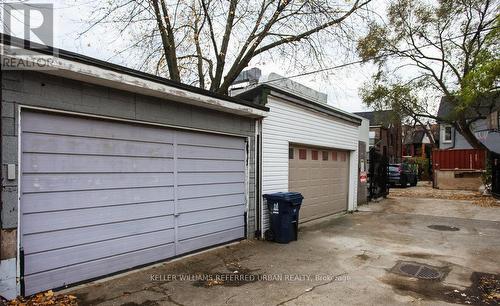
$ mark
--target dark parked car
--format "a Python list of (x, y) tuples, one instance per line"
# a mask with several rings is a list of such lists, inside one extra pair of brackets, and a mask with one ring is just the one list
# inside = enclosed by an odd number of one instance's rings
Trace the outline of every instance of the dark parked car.
[(410, 165), (405, 163), (400, 164), (390, 164), (388, 169), (389, 173), (389, 182), (392, 186), (396, 185), (400, 185), (401, 187), (406, 188), (409, 183), (411, 187), (412, 186), (416, 186), (418, 180), (416, 171), (414, 171)]

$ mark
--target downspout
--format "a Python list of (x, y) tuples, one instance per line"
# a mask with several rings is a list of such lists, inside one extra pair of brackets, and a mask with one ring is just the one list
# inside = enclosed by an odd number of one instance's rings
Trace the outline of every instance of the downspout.
[(255, 149), (256, 151), (255, 166), (255, 210), (256, 226), (255, 237), (260, 239), (261, 235), (261, 204), (262, 200), (261, 195), (261, 123), (262, 119), (256, 119), (255, 124)]
[[(3, 108), (2, 110), (3, 100), (3, 95), (2, 97), (3, 89), (3, 69), (0, 68), (0, 174), (0, 216), (2, 215), (3, 205), (3, 200), (2, 202), (4, 190), (3, 163), (3, 135), (2, 126), (3, 126), (1, 118), (3, 114)], [(2, 250), (2, 239), (3, 225), (0, 218), (0, 250)]]
[[(257, 154), (256, 165), (256, 207), (257, 229), (254, 236), (260, 239), (263, 238), (262, 226), (263, 224), (263, 212), (262, 181), (262, 125), (264, 118), (256, 119), (256, 147)], [(268, 96), (270, 93), (270, 89), (263, 89), (261, 93), (258, 98), (258, 104), (265, 106), (267, 103)]]

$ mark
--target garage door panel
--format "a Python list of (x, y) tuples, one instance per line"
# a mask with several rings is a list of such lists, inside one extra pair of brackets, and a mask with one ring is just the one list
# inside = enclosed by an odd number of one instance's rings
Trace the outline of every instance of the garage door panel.
[[(225, 219), (244, 215), (244, 207), (241, 205), (234, 205), (236, 206), (226, 207), (215, 209), (200, 211), (186, 213), (182, 213), (178, 218), (178, 224), (180, 227), (188, 225), (196, 224), (200, 223), (209, 222), (214, 220)], [(211, 231), (207, 226), (207, 232)]]
[(92, 261), (99, 259), (153, 247), (174, 242), (174, 229), (136, 235), (115, 239), (76, 246), (53, 250), (46, 252), (25, 255), (25, 274), (32, 274), (59, 268), (77, 264), (81, 262)]
[(243, 172), (245, 169), (244, 165), (241, 161), (219, 160), (207, 160), (185, 159), (178, 159), (178, 172), (217, 172), (234, 171)]
[(318, 218), (339, 212), (339, 211), (332, 210), (332, 209), (323, 205), (312, 205), (310, 206), (304, 207), (304, 210), (301, 209), (301, 213), (303, 214), (305, 218), (310, 219), (314, 219)]
[(213, 172), (211, 173), (179, 173), (177, 177), (179, 185), (187, 185), (206, 184), (229, 183), (240, 183), (245, 181), (245, 172)]
[(88, 191), (77, 191), (53, 193), (31, 193), (22, 195), (22, 209), (24, 213), (31, 213), (53, 211), (70, 209), (88, 208), (106, 206), (117, 206), (121, 205), (132, 204), (169, 201), (174, 199), (174, 192), (173, 187), (154, 187), (152, 188), (119, 189)]
[(92, 138), (80, 136), (70, 136), (24, 132), (22, 138), (22, 146), (24, 152), (71, 154), (105, 155), (124, 156), (162, 157), (173, 157), (173, 144), (150, 143), (142, 141), (121, 140)]
[(25, 235), (23, 238), (24, 244), (24, 253), (28, 254), (62, 248), (91, 243), (96, 241), (96, 237), (101, 241), (150, 232), (158, 231), (173, 228), (174, 224), (174, 218), (171, 214), (170, 216), (157, 217), (148, 219), (146, 223), (144, 219), (120, 222), (86, 227), (69, 229)]
[(49, 173), (47, 174), (25, 174), (22, 178), (22, 182), (25, 193), (42, 192), (76, 191), (81, 190), (110, 189), (137, 188), (167, 186), (173, 186), (174, 181), (174, 177), (173, 173), (132, 173), (125, 175), (118, 173), (101, 173), (97, 174), (79, 173), (57, 173), (53, 174)]
[(176, 138), (177, 144), (183, 145), (181, 144), (201, 146), (238, 149), (245, 150), (245, 145), (241, 138), (235, 137), (230, 137), (223, 135), (212, 134), (204, 133), (195, 133), (183, 131), (177, 131)]
[(96, 278), (103, 275), (103, 272), (109, 274), (140, 265), (165, 259), (175, 255), (174, 243), (168, 245), (163, 245), (152, 248), (129, 253), (71, 266), (45, 272), (25, 276), (25, 293), (28, 295), (49, 289), (59, 287), (86, 279)]
[(183, 213), (188, 212), (210, 209), (232, 206), (237, 205), (245, 205), (245, 194), (241, 193), (239, 194), (216, 196), (201, 200), (199, 198), (187, 199), (179, 200), (178, 205), (179, 212)]
[(245, 158), (245, 150), (241, 149), (233, 149), (214, 147), (208, 147), (189, 145), (178, 145), (177, 149), (178, 157), (183, 158), (189, 158), (194, 159), (198, 158), (203, 159), (229, 160), (238, 160), (243, 161)]
[(179, 241), (178, 246), (178, 250), (180, 254), (190, 252), (194, 250), (231, 241), (244, 237), (244, 227), (240, 227), (232, 230), (215, 233), (187, 240)]
[(23, 113), (21, 115), (21, 200), (20, 209), (21, 245), (24, 250), (24, 275), (26, 294), (63, 286), (157, 261), (187, 252), (244, 237), (245, 232), (246, 186), (246, 147), (244, 138), (101, 120), (41, 113)]
[(133, 140), (147, 142), (167, 143), (172, 144), (173, 140), (174, 131), (172, 130), (142, 125), (134, 125), (119, 122), (68, 116), (38, 112), (24, 112), (22, 126), (23, 132), (47, 133), (61, 135), (71, 135), (89, 137), (116, 139)]
[(76, 173), (80, 172), (87, 173), (112, 172), (116, 173), (133, 172), (173, 172), (173, 160), (165, 158), (130, 157), (108, 156), (71, 155), (36, 153), (23, 153), (22, 164), (25, 173)]
[[(299, 148), (308, 150), (307, 159), (303, 160), (299, 159), (298, 154), (295, 154), (293, 159), (289, 159), (289, 190), (303, 193), (304, 199), (300, 214), (300, 221), (305, 221), (317, 218), (342, 211), (347, 210), (348, 178), (348, 164), (347, 160), (343, 161), (339, 157), (337, 161), (331, 160), (334, 150), (317, 149), (300, 147), (294, 148), (297, 153)], [(319, 150), (318, 160), (312, 160), (312, 150)], [(328, 152), (328, 160), (322, 160), (323, 155), (323, 151)]]
[(241, 227), (242, 223), (243, 216), (236, 216), (238, 217), (229, 218), (221, 220), (212, 221), (205, 223), (198, 224), (186, 226), (179, 228), (179, 240), (183, 240), (190, 239), (206, 235), (207, 233), (211, 233), (223, 231), (230, 230)]
[(160, 202), (141, 204), (134, 204), (121, 206), (103, 207), (78, 210), (69, 210), (39, 213), (33, 214), (25, 214), (22, 216), (23, 228), (23, 233), (27, 234), (40, 232), (60, 230), (68, 228), (73, 228), (103, 224), (107, 223), (149, 218), (160, 216), (165, 216), (173, 214), (173, 201), (167, 201), (165, 202)]
[(215, 196), (233, 194), (241, 193), (245, 189), (244, 183), (231, 183), (227, 184), (217, 184), (201, 185), (183, 186), (179, 186), (178, 191), (178, 195), (179, 199), (195, 198)]

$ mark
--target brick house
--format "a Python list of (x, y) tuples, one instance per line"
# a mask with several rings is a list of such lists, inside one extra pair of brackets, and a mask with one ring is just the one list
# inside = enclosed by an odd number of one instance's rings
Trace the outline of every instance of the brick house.
[(359, 112), (354, 114), (370, 120), (370, 148), (374, 147), (382, 154), (388, 157), (390, 162), (397, 162), (401, 161), (402, 153), (402, 125), (400, 121), (394, 119), (393, 112), (392, 110), (387, 110), (383, 111)]

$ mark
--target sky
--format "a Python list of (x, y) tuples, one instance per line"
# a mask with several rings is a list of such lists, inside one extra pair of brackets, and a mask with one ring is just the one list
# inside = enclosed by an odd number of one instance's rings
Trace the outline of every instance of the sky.
[[(48, 0), (42, 1), (30, 0), (26, 3), (54, 3), (54, 46), (63, 49), (79, 53), (118, 64), (128, 66), (130, 59), (129, 57), (117, 55), (118, 51), (124, 48), (124, 44), (119, 37), (111, 36), (113, 32), (103, 27), (97, 28), (83, 36), (79, 35), (83, 29), (88, 26), (87, 20), (89, 15), (100, 0)], [(364, 82), (368, 81), (375, 68), (369, 64), (364, 65), (354, 65), (346, 68), (333, 70), (323, 73), (294, 78), (293, 80), (319, 91), (327, 93), (329, 104), (349, 112), (363, 111), (367, 110), (358, 95), (358, 91)], [(254, 62), (250, 65), (260, 68), (265, 75), (273, 72), (286, 76), (298, 74), (305, 71), (287, 71), (275, 63), (262, 61)], [(332, 65), (344, 64), (347, 60), (339, 57), (338, 61), (331, 60)]]

